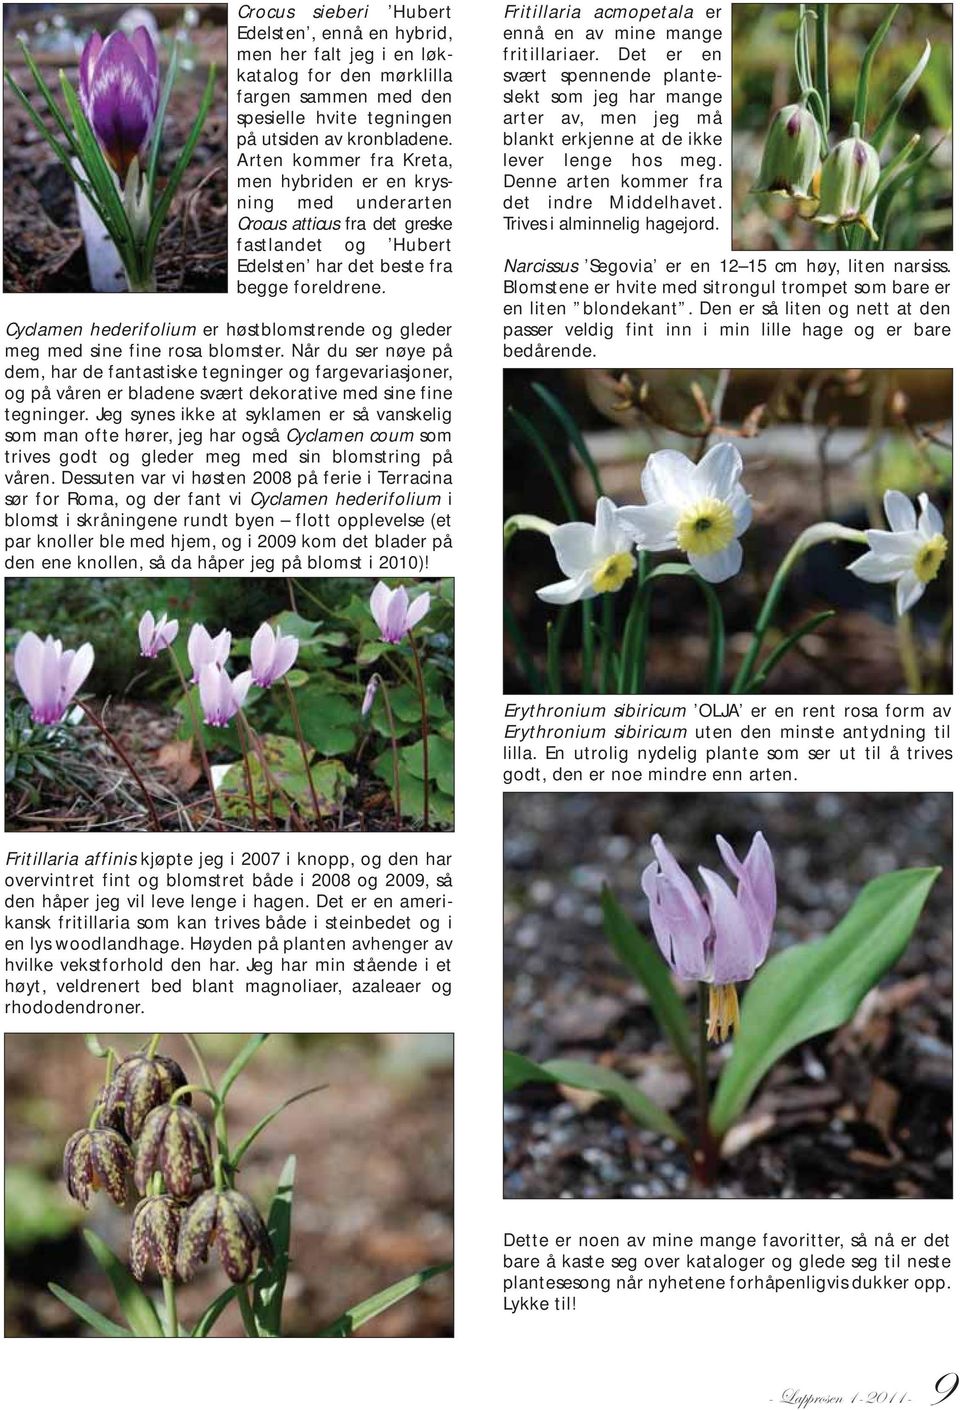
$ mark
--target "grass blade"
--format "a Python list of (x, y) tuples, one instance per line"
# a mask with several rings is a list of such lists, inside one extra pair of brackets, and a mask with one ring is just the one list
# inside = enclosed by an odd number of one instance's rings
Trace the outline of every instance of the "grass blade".
[(48, 1286), (50, 1292), (55, 1296), (81, 1319), (102, 1335), (109, 1337), (129, 1337), (133, 1334), (128, 1330), (99, 1312), (94, 1308), (59, 1285), (51, 1282)]
[(452, 1268), (451, 1262), (426, 1268), (415, 1274), (392, 1285), (343, 1313), (336, 1321), (316, 1334), (319, 1338), (348, 1337), (361, 1326), (420, 1288), (427, 1282)]
[(155, 1307), (131, 1274), (102, 1239), (91, 1230), (85, 1230), (84, 1238), (101, 1268), (110, 1281), (126, 1321), (135, 1334), (144, 1337), (163, 1337), (163, 1329)]

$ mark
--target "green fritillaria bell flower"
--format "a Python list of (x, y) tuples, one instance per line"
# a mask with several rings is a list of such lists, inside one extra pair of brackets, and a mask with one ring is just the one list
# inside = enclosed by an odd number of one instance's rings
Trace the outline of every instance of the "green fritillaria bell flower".
[(63, 1173), (69, 1194), (86, 1208), (91, 1193), (104, 1188), (117, 1205), (124, 1206), (127, 1193), (127, 1178), (132, 1166), (132, 1155), (125, 1139), (116, 1131), (103, 1126), (81, 1130), (73, 1134), (66, 1144), (63, 1161)]
[(872, 222), (876, 199), (876, 190), (880, 177), (880, 159), (875, 149), (855, 133), (832, 149), (823, 164), (820, 182), (820, 206), (814, 222), (832, 230), (841, 225), (859, 224), (874, 241), (878, 238)]
[(234, 1190), (210, 1190), (198, 1197), (182, 1216), (176, 1270), (181, 1279), (188, 1280), (207, 1259), (210, 1247), (214, 1246), (227, 1276), (234, 1283), (244, 1282), (253, 1272), (258, 1257), (268, 1264), (272, 1261), (273, 1253), (268, 1232), (256, 1207), (248, 1197)]
[(752, 190), (755, 194), (778, 194), (797, 200), (809, 200), (812, 196), (812, 184), (820, 162), (820, 128), (814, 116), (804, 107), (794, 104), (780, 109), (774, 117), (767, 134), (759, 174)]
[(130, 1240), (130, 1267), (138, 1281), (142, 1281), (151, 1265), (162, 1278), (174, 1277), (181, 1218), (181, 1208), (171, 1196), (164, 1194), (147, 1197), (139, 1202), (134, 1212)]
[[(177, 1061), (162, 1055), (149, 1056), (142, 1052), (127, 1057), (118, 1065), (106, 1093), (102, 1118), (103, 1123), (124, 1130), (129, 1138), (134, 1140), (138, 1138), (148, 1115), (154, 1108), (169, 1100), (175, 1091), (187, 1084), (187, 1078)], [(190, 1105), (190, 1093), (181, 1098), (186, 1105)]]

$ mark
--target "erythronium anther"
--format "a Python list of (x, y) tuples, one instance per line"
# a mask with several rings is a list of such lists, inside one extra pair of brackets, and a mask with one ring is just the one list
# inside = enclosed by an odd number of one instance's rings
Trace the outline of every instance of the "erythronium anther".
[(430, 593), (423, 593), (411, 601), (404, 586), (400, 586), (391, 591), (382, 581), (375, 586), (370, 599), (370, 611), (381, 633), (381, 640), (388, 644), (398, 644), (425, 617), (430, 605)]
[(597, 501), (594, 524), (571, 522), (556, 526), (549, 535), (561, 571), (567, 575), (565, 580), (537, 589), (537, 597), (552, 605), (564, 605), (619, 590), (635, 571), (636, 562), (632, 549), (632, 531), (621, 522), (616, 507), (609, 498), (602, 496)]
[(143, 161), (156, 118), (160, 92), (158, 60), (154, 43), (147, 29), (140, 25), (129, 39), (122, 31), (113, 31), (104, 42), (99, 34), (92, 34), (84, 47), (79, 66), (78, 92), (82, 108), (108, 160), (122, 183), (133, 160)]
[(736, 984), (749, 980), (767, 955), (776, 911), (776, 884), (772, 854), (761, 832), (757, 832), (742, 863), (723, 836), (716, 839), (723, 861), (737, 881), (736, 895), (719, 874), (700, 866), (699, 870), (707, 895), (702, 897), (658, 834), (650, 839), (655, 858), (642, 873), (641, 885), (649, 901), (651, 924), (660, 949), (671, 970), (681, 979), (709, 984), (708, 1037), (714, 1041), (725, 1041), (731, 1031), (739, 1029), (739, 1012)]
[(176, 620), (168, 620), (165, 612), (157, 620), (148, 609), (141, 618), (138, 627), (138, 633), (142, 657), (153, 659), (163, 650), (170, 646), (178, 634), (179, 624)]
[(896, 582), (897, 613), (904, 614), (918, 602), (926, 587), (937, 575), (948, 550), (942, 516), (925, 494), (918, 495), (919, 515), (906, 495), (897, 490), (888, 490), (884, 497), (884, 508), (891, 531), (867, 530), (868, 551), (849, 565), (849, 570), (865, 581), (876, 583)]
[(252, 638), (250, 653), (252, 683), (263, 688), (268, 688), (282, 678), (295, 662), (299, 648), (299, 640), (291, 635), (284, 635), (278, 625), (273, 631), (268, 623), (263, 623)]
[(201, 668), (199, 686), (200, 699), (206, 725), (217, 727), (226, 727), (242, 708), (251, 684), (251, 671), (245, 671), (232, 680), (222, 667), (208, 663)]
[(192, 684), (199, 684), (201, 668), (208, 664), (223, 666), (229, 656), (232, 640), (231, 633), (225, 629), (221, 630), (216, 637), (211, 637), (204, 625), (197, 623), (192, 626), (188, 638), (187, 652), (189, 661), (193, 671)]
[(618, 521), (640, 549), (656, 552), (677, 549), (686, 554), (690, 564), (706, 582), (719, 583), (735, 575), (741, 567), (743, 554), (739, 539), (752, 520), (751, 500), (740, 483), (743, 462), (736, 446), (728, 442), (715, 445), (696, 465), (679, 451), (667, 449), (651, 454), (640, 477), (646, 504), (617, 510)]
[(48, 636), (42, 641), (34, 632), (26, 632), (20, 640), (14, 652), (14, 674), (31, 708), (33, 722), (42, 725), (56, 725), (62, 720), (72, 699), (88, 676), (94, 661), (93, 647), (87, 642), (76, 650), (63, 650), (61, 641)]

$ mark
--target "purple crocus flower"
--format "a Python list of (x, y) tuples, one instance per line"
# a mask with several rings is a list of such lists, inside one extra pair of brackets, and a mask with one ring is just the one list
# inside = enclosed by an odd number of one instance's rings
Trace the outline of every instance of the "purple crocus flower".
[(78, 86), (81, 106), (108, 160), (122, 183), (134, 157), (144, 158), (156, 117), (160, 92), (158, 59), (153, 41), (147, 29), (140, 25), (130, 39), (120, 31), (111, 32), (105, 41), (96, 32), (90, 36), (81, 55)]
[(373, 674), (369, 680), (366, 687), (361, 708), (361, 716), (366, 717), (372, 708), (381, 682), (379, 675)]
[(721, 1042), (740, 1025), (736, 984), (750, 979), (767, 955), (776, 911), (776, 884), (772, 854), (761, 832), (756, 833), (743, 863), (723, 837), (715, 839), (724, 862), (737, 881), (736, 896), (721, 876), (706, 868), (698, 868), (708, 894), (703, 899), (658, 834), (650, 840), (656, 859), (644, 869), (640, 883), (649, 901), (651, 922), (660, 950), (673, 972), (681, 979), (706, 983), (711, 987), (707, 1037)]
[(252, 681), (259, 687), (269, 688), (284, 676), (294, 663), (298, 655), (299, 642), (296, 637), (283, 634), (279, 625), (273, 632), (268, 623), (263, 623), (252, 637), (250, 653)]
[(179, 624), (176, 620), (168, 621), (165, 612), (156, 621), (151, 611), (147, 610), (140, 619), (138, 631), (142, 657), (154, 658), (163, 650), (170, 646), (178, 634)]
[(381, 580), (372, 592), (370, 600), (370, 610), (381, 634), (381, 639), (388, 644), (398, 644), (425, 616), (430, 606), (430, 593), (423, 593), (411, 602), (405, 588), (401, 586), (391, 591)]
[(242, 708), (251, 684), (251, 673), (247, 670), (232, 680), (220, 666), (209, 663), (201, 668), (199, 686), (200, 699), (206, 725), (224, 728)]
[(195, 684), (199, 684), (202, 668), (209, 663), (221, 668), (229, 656), (232, 640), (231, 633), (224, 629), (213, 639), (202, 624), (193, 624), (189, 634), (187, 649), (189, 662), (193, 670), (191, 681)]
[(63, 719), (70, 702), (89, 674), (94, 661), (94, 649), (89, 643), (84, 643), (79, 649), (64, 651), (61, 641), (48, 636), (43, 642), (34, 632), (26, 632), (20, 640), (14, 652), (14, 674), (31, 708), (33, 722), (40, 725), (56, 725)]

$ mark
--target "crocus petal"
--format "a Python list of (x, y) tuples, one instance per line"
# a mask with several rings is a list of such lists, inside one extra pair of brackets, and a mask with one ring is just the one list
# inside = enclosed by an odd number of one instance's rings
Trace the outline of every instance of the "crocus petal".
[(914, 606), (922, 596), (925, 590), (925, 585), (912, 570), (908, 570), (898, 577), (896, 595), (897, 613), (902, 616)]
[(137, 27), (130, 39), (131, 45), (142, 63), (153, 92), (155, 102), (159, 95), (159, 68), (156, 50), (152, 37), (148, 29), (142, 25)]
[(683, 506), (690, 497), (695, 466), (689, 459), (679, 451), (664, 449), (655, 452), (649, 456), (641, 475), (641, 484), (645, 499), (650, 504), (665, 502), (677, 506)]
[(144, 149), (151, 130), (157, 106), (156, 97), (144, 66), (129, 40), (120, 31), (114, 31), (107, 39), (94, 65), (89, 93), (89, 120), (108, 159), (122, 180), (130, 164)]
[(736, 574), (742, 565), (743, 549), (738, 540), (733, 540), (727, 547), (714, 554), (704, 556), (692, 554), (687, 555), (689, 563), (706, 582), (713, 584), (723, 582)]
[(392, 593), (382, 581), (377, 583), (371, 594), (369, 604), (372, 615), (382, 635), (384, 631)]
[(580, 522), (573, 522), (559, 525), (549, 536), (560, 568), (568, 577), (575, 578), (582, 574), (591, 570), (594, 562), (594, 526)]
[(430, 604), (430, 594), (425, 592), (421, 594), (411, 602), (407, 614), (406, 623), (407, 631), (411, 631), (423, 618), (429, 610)]
[(727, 501), (738, 482), (742, 471), (742, 458), (736, 446), (729, 442), (723, 442), (712, 447), (695, 467), (692, 477), (692, 485), (696, 493)]
[(708, 903), (714, 931), (712, 982), (717, 985), (741, 982), (751, 978), (756, 968), (755, 948), (749, 917), (723, 879), (716, 873), (700, 866), (699, 870), (708, 892)]
[(103, 40), (99, 34), (93, 32), (88, 39), (81, 54), (78, 76), (78, 86), (80, 101), (86, 116), (90, 118), (89, 108), (93, 71), (103, 45)]
[(575, 578), (549, 585), (537, 590), (537, 596), (543, 601), (552, 605), (567, 605), (580, 600), (588, 600), (598, 595), (592, 584), (591, 572), (589, 570)]
[(627, 506), (618, 510), (618, 521), (627, 531), (637, 546), (650, 551), (661, 551), (676, 547), (676, 533), (677, 510), (674, 505), (667, 503), (658, 503), (642, 506)]
[(895, 532), (909, 532), (915, 530), (917, 526), (917, 516), (911, 501), (906, 495), (897, 490), (887, 490), (884, 496), (884, 510), (891, 529)]

